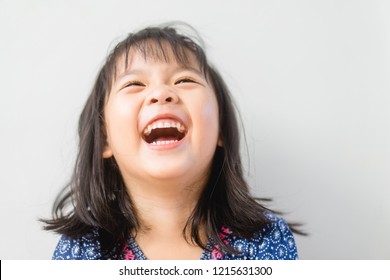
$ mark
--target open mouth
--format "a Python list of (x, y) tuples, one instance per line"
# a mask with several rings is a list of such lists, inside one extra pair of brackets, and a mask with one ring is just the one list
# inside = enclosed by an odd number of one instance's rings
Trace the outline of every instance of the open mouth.
[(158, 120), (150, 124), (144, 129), (143, 134), (143, 138), (148, 144), (155, 145), (164, 145), (173, 143), (177, 142), (181, 140), (186, 136), (187, 130), (185, 126), (181, 123), (175, 120), (166, 119), (164, 120)]

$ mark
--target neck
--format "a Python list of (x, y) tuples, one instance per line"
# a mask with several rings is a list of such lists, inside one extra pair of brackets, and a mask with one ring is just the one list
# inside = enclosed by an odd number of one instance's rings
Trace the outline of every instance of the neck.
[(141, 223), (141, 230), (144, 231), (158, 232), (164, 234), (172, 235), (173, 233), (182, 234), (183, 229), (197, 202), (205, 184), (205, 179), (204, 179), (190, 185), (183, 182), (176, 182), (160, 180), (149, 182), (137, 182), (133, 180), (131, 184), (127, 184), (127, 189), (132, 201), (137, 209), (137, 213)]
[[(149, 259), (199, 259), (202, 249), (194, 244), (187, 243), (191, 239), (188, 231), (183, 236), (183, 230), (187, 221), (193, 210), (206, 183), (206, 178), (194, 184), (177, 184), (160, 180), (152, 184), (146, 184), (145, 181), (138, 183), (133, 180), (131, 184), (127, 184), (128, 192), (136, 208), (138, 217), (142, 228), (136, 233), (136, 240), (144, 253)], [(201, 238), (204, 242), (208, 241), (202, 229), (199, 229)]]

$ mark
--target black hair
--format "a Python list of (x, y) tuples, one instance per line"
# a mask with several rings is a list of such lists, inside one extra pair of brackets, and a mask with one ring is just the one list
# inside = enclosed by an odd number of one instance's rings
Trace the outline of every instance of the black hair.
[[(141, 225), (138, 218), (137, 211), (132, 202), (114, 157), (103, 158), (103, 150), (106, 144), (105, 122), (103, 113), (106, 100), (117, 72), (117, 66), (120, 59), (128, 63), (130, 50), (135, 50), (143, 56), (165, 61), (169, 59), (168, 51), (172, 51), (177, 62), (186, 65), (189, 61), (189, 54), (193, 55), (199, 64), (201, 70), (213, 87), (218, 102), (219, 114), (220, 139), (224, 146), (217, 146), (212, 163), (209, 179), (201, 194), (200, 198), (183, 228), (183, 234), (186, 239), (186, 232), (190, 232), (190, 241), (204, 249), (205, 245), (201, 237), (200, 229), (203, 225), (207, 235), (212, 238), (221, 249), (227, 252), (236, 252), (219, 238), (220, 229), (225, 226), (241, 237), (248, 238), (270, 223), (265, 214), (268, 210), (262, 204), (262, 200), (255, 199), (251, 194), (247, 183), (244, 178), (240, 152), (240, 136), (236, 110), (227, 86), (219, 73), (209, 62), (201, 45), (189, 36), (180, 34), (174, 26), (149, 27), (130, 34), (111, 51), (99, 73), (79, 119), (79, 151), (71, 180), (54, 202), (52, 219), (44, 220), (46, 229), (72, 237), (79, 237), (93, 228), (99, 228), (103, 233), (101, 243), (107, 249), (121, 240), (125, 242), (127, 236), (139, 230)], [(300, 232), (292, 227), (293, 232)]]

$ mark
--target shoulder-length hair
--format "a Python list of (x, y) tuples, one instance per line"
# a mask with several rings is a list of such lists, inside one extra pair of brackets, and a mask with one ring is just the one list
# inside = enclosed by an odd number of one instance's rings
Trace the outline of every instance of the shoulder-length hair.
[[(78, 237), (95, 227), (99, 228), (104, 234), (103, 246), (111, 246), (119, 240), (125, 240), (128, 235), (138, 231), (140, 227), (137, 211), (132, 202), (114, 157), (103, 159), (103, 149), (106, 144), (105, 122), (103, 113), (105, 104), (116, 74), (118, 62), (122, 58), (127, 65), (131, 49), (135, 50), (147, 59), (169, 60), (168, 51), (172, 51), (177, 62), (184, 65), (189, 63), (189, 53), (195, 57), (203, 73), (213, 87), (218, 102), (220, 135), (223, 147), (217, 146), (213, 160), (209, 179), (183, 230), (184, 238), (205, 249), (200, 232), (201, 225), (206, 229), (206, 234), (210, 237), (225, 251), (233, 252), (221, 239), (219, 235), (222, 226), (227, 227), (239, 236), (248, 238), (270, 222), (265, 215), (265, 208), (250, 194), (248, 186), (244, 178), (240, 154), (240, 136), (235, 107), (228, 89), (220, 74), (209, 62), (201, 45), (189, 36), (181, 34), (173, 26), (164, 26), (147, 28), (131, 34), (114, 48), (108, 56), (98, 75), (92, 90), (79, 119), (79, 150), (70, 184), (59, 195), (53, 207), (53, 218), (45, 221), (45, 230), (52, 230), (71, 237)], [(190, 233), (190, 241), (186, 236)]]

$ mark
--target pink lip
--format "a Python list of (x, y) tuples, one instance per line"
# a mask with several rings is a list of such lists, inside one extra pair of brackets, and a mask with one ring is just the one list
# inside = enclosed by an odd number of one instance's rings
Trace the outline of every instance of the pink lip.
[(173, 149), (181, 145), (186, 138), (185, 137), (179, 141), (167, 144), (157, 145), (150, 144), (146, 142), (145, 142), (148, 146), (151, 149), (157, 151), (161, 151)]

